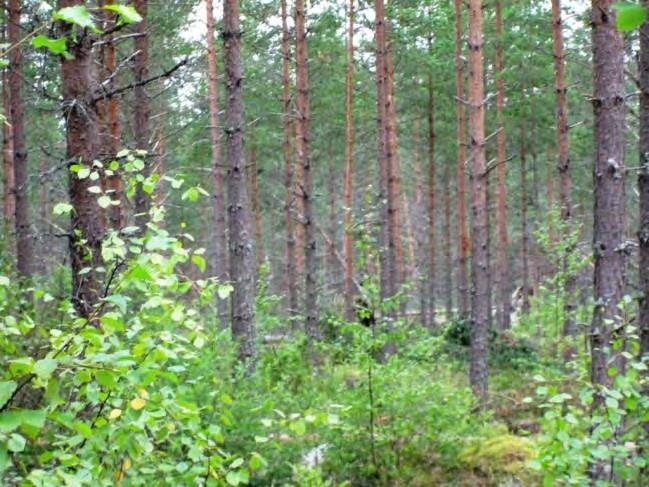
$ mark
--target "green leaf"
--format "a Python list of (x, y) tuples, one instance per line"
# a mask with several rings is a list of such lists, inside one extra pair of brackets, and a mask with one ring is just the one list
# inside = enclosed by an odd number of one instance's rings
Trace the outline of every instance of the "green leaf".
[(3, 58), (0, 58), (0, 68), (5, 68), (9, 66), (10, 64), (10, 63), (7, 59)]
[(88, 28), (97, 33), (101, 32), (96, 26), (88, 9), (83, 5), (76, 5), (63, 8), (53, 13), (52, 17), (56, 20), (58, 20), (79, 26), (83, 28)]
[(616, 22), (618, 30), (622, 32), (630, 32), (640, 27), (645, 21), (647, 17), (647, 11), (642, 5), (629, 2), (617, 2), (610, 7), (617, 11), (617, 15)]
[(228, 298), (234, 290), (233, 286), (229, 284), (222, 284), (224, 285), (220, 285), (217, 287), (217, 291), (218, 297), (222, 300), (224, 300)]
[(147, 269), (141, 265), (135, 265), (129, 272), (129, 276), (138, 280), (145, 281), (149, 282), (153, 280), (153, 277)]
[(201, 256), (197, 255), (193, 255), (195, 256), (192, 256), (192, 262), (198, 267), (201, 272), (205, 272), (206, 268), (206, 263), (205, 259)]
[(56, 215), (63, 215), (70, 214), (73, 210), (73, 206), (69, 204), (65, 203), (59, 203), (53, 207), (53, 214)]
[(100, 207), (104, 209), (109, 207), (110, 206), (112, 201), (110, 197), (106, 195), (103, 195), (98, 198), (97, 202)]
[(67, 59), (72, 59), (72, 55), (68, 52), (67, 47), (67, 40), (64, 38), (52, 39), (43, 35), (39, 35), (33, 38), (32, 43), (33, 47), (37, 49), (42, 48), (48, 49), (52, 54), (64, 56)]
[(90, 168), (86, 167), (80, 167), (77, 172), (77, 175), (78, 179), (85, 179), (89, 177), (91, 172)]
[(26, 441), (24, 437), (17, 433), (13, 433), (10, 437), (7, 443), (7, 447), (9, 451), (16, 453), (22, 452), (26, 445)]
[(258, 453), (254, 452), (253, 452), (250, 460), (249, 463), (251, 470), (255, 471), (264, 468), (267, 464), (266, 460), (260, 455)]
[(113, 11), (119, 15), (119, 24), (132, 24), (137, 23), (142, 21), (142, 17), (140, 15), (133, 6), (127, 5), (109, 5), (102, 7), (106, 10)]
[(127, 304), (128, 302), (126, 297), (122, 295), (113, 295), (106, 297), (104, 300), (115, 305), (119, 308), (122, 313), (125, 313), (127, 308)]
[(9, 464), (9, 457), (6, 448), (2, 445), (0, 443), (0, 475), (6, 470)]
[(17, 383), (14, 381), (9, 381), (5, 382), (0, 382), (0, 407), (4, 405), (11, 397), (17, 387)]
[(50, 378), (53, 373), (56, 369), (58, 362), (54, 359), (50, 358), (46, 358), (40, 360), (36, 362), (34, 366), (33, 371), (40, 379), (46, 380)]
[(9, 286), (11, 281), (10, 280), (7, 276), (0, 275), (0, 286), (7, 287)]

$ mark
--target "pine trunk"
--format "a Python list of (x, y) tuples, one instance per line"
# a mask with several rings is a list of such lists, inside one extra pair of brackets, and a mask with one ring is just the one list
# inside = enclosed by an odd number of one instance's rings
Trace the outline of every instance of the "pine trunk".
[[(436, 234), (435, 227), (436, 223), (435, 219), (436, 205), (435, 195), (436, 189), (435, 144), (436, 135), (435, 131), (433, 79), (431, 71), (429, 72), (427, 82), (428, 101), (427, 104), (427, 144), (428, 166), (428, 196), (427, 200), (428, 234), (428, 295), (427, 300), (428, 310), (426, 314), (426, 326), (432, 330), (435, 326), (436, 304)], [(431, 53), (431, 41), (429, 37), (429, 43), (428, 48)]]
[(311, 168), (310, 145), (311, 138), (310, 127), (309, 83), (308, 70), (308, 54), (306, 32), (306, 16), (304, 0), (296, 0), (295, 4), (296, 14), (296, 88), (297, 96), (296, 101), (299, 131), (298, 144), (298, 163), (302, 168), (303, 183), (302, 192), (302, 197), (304, 204), (304, 245), (305, 267), (305, 329), (308, 336), (312, 339), (319, 339), (320, 335), (318, 324), (317, 293), (317, 263), (315, 225), (314, 196)]
[(21, 16), (22, 2), (18, 0), (9, 0), (8, 43), (13, 46), (9, 53), (10, 68), (9, 73), (10, 103), (10, 109), (13, 137), (14, 192), (15, 198), (15, 220), (17, 259), (16, 269), (21, 277), (28, 278), (32, 275), (33, 259), (33, 251), (32, 238), (30, 230), (28, 165), (25, 130), (25, 106), (22, 96), (21, 86), (23, 81), (22, 62), (23, 58), (22, 49), (19, 43), (21, 39)]
[(353, 153), (354, 143), (353, 104), (354, 54), (354, 0), (349, 0), (348, 9), (347, 67), (346, 82), (346, 159), (344, 181), (344, 247), (345, 269), (344, 285), (345, 305), (345, 317), (347, 321), (355, 320), (354, 303), (354, 297), (355, 291), (353, 282), (354, 270), (353, 227), (353, 187), (354, 157)]
[(11, 99), (8, 78), (8, 67), (3, 72), (3, 109), (6, 120), (3, 126), (3, 211), (4, 221), (3, 234), (5, 239), (5, 243), (10, 249), (14, 249), (12, 234), (15, 224), (15, 185), (14, 164), (13, 135), (11, 117)]
[[(521, 273), (522, 313), (528, 313), (530, 309), (529, 294), (529, 241), (530, 237), (528, 219), (528, 205), (529, 201), (528, 190), (526, 132), (526, 125), (524, 119), (520, 123), (520, 209), (521, 231), (521, 245), (520, 249)], [(525, 90), (523, 91), (522, 104), (526, 102)]]
[[(221, 132), (219, 112), (218, 89), (218, 70), (215, 35), (215, 25), (213, 5), (213, 0), (206, 0), (207, 36), (208, 86), (208, 99), (210, 118), (210, 132), (212, 156), (211, 165), (213, 189), (212, 199), (214, 219), (213, 223), (214, 259), (214, 273), (219, 283), (225, 283), (229, 280), (228, 271), (228, 266), (226, 222), (226, 215), (224, 199), (223, 170), (221, 151)], [(228, 325), (228, 301), (218, 298), (217, 311), (221, 328), (225, 329)]]
[(234, 288), (231, 298), (232, 313), (231, 320), (232, 335), (238, 347), (237, 355), (248, 371), (252, 371), (256, 365), (255, 320), (255, 283), (254, 260), (246, 179), (244, 149), (244, 124), (243, 79), (241, 55), (241, 46), (240, 9), (238, 0), (225, 0), (223, 6), (223, 19), (222, 36), (224, 44), (226, 99), (226, 141), (228, 152), (228, 198), (230, 265), (230, 278)]
[(472, 249), (472, 294), (470, 382), (475, 395), (483, 402), (487, 399), (488, 391), (488, 371), (487, 367), (489, 308), (489, 291), (488, 246), (487, 173), (485, 147), (485, 125), (483, 35), (483, 23), (482, 0), (469, 0), (469, 30), (468, 37), (469, 59), (469, 84), (470, 132), (472, 167), (472, 219), (471, 223)]

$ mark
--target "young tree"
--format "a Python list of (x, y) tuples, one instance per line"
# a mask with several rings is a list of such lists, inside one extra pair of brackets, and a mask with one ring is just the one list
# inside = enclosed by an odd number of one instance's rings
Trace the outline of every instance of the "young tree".
[(15, 203), (15, 220), (17, 259), (16, 269), (21, 276), (27, 278), (32, 275), (33, 257), (32, 235), (30, 231), (29, 198), (29, 186), (25, 126), (25, 105), (23, 100), (21, 87), (23, 80), (21, 35), (20, 31), (21, 27), (22, 4), (21, 0), (9, 0), (8, 35), (8, 41), (13, 47), (9, 53), (10, 64), (9, 69), (10, 109), (13, 140), (14, 191)]
[(313, 177), (311, 171), (310, 145), (311, 139), (310, 123), (309, 78), (305, 0), (295, 0), (296, 20), (296, 102), (298, 130), (297, 149), (298, 163), (302, 168), (303, 183), (301, 193), (304, 204), (304, 237), (305, 273), (305, 329), (308, 336), (312, 339), (317, 339), (321, 336), (318, 324), (317, 293), (316, 281), (317, 276), (316, 234), (313, 183)]
[(292, 149), (293, 125), (293, 120), (290, 77), (290, 37), (288, 27), (288, 16), (286, 0), (281, 0), (282, 34), (282, 71), (283, 89), (282, 93), (283, 109), (283, 142), (284, 168), (284, 183), (286, 194), (284, 208), (284, 216), (286, 235), (286, 273), (287, 307), (289, 315), (292, 316), (298, 312), (297, 271), (296, 265), (296, 239), (294, 227), (295, 189), (294, 185)]
[(228, 153), (228, 197), (230, 265), (230, 276), (234, 289), (231, 297), (232, 315), (231, 329), (238, 348), (237, 354), (240, 361), (245, 364), (248, 371), (252, 371), (256, 365), (255, 320), (255, 283), (254, 260), (246, 180), (244, 149), (244, 124), (243, 79), (241, 56), (241, 45), (240, 8), (238, 0), (225, 0), (223, 6), (223, 19), (222, 34), (224, 45), (226, 97), (226, 119), (225, 130)]
[[(208, 71), (208, 100), (210, 116), (210, 133), (212, 148), (213, 207), (214, 217), (214, 233), (213, 237), (215, 254), (214, 259), (214, 267), (215, 275), (219, 282), (224, 283), (228, 281), (227, 237), (226, 232), (226, 215), (224, 203), (222, 162), (221, 161), (221, 132), (219, 116), (217, 57), (215, 39), (215, 26), (213, 6), (213, 0), (206, 0), (207, 17), (207, 49)], [(222, 328), (226, 328), (228, 324), (228, 301), (219, 299), (217, 304), (219, 320)]]
[[(428, 310), (426, 314), (427, 326), (432, 329), (435, 325), (436, 303), (436, 252), (437, 248), (435, 240), (436, 235), (436, 231), (435, 227), (436, 223), (436, 194), (435, 196), (436, 176), (435, 145), (436, 140), (435, 123), (435, 106), (433, 80), (433, 75), (430, 70), (427, 75), (427, 120), (428, 124), (427, 129), (428, 180), (428, 206), (427, 210), (428, 222), (428, 278), (429, 282), (427, 302)], [(432, 40), (429, 36), (428, 41), (428, 52), (432, 55)]]
[(469, 318), (469, 296), (467, 270), (467, 265), (470, 242), (467, 234), (466, 213), (465, 167), (466, 159), (466, 120), (464, 100), (465, 92), (464, 60), (462, 54), (462, 0), (455, 0), (454, 4), (455, 10), (455, 57), (456, 79), (457, 123), (457, 206), (458, 232), (458, 287), (459, 315), (463, 318)]
[(354, 294), (355, 290), (353, 282), (354, 274), (353, 229), (353, 181), (354, 159), (353, 151), (354, 147), (353, 102), (354, 46), (354, 0), (350, 0), (347, 7), (348, 13), (347, 62), (346, 85), (346, 160), (344, 182), (344, 244), (345, 272), (344, 288), (345, 298), (345, 319), (351, 321), (355, 319), (354, 304)]
[(504, 330), (510, 327), (511, 299), (511, 278), (509, 270), (508, 252), (507, 206), (506, 135), (503, 111), (505, 100), (505, 87), (503, 53), (503, 26), (501, 1), (497, 0), (495, 4), (496, 30), (496, 60), (495, 67), (497, 79), (497, 124), (498, 122), (496, 169), (496, 230), (497, 234), (496, 257), (496, 267), (494, 275), (496, 288), (496, 321), (499, 329)]
[[(640, 357), (649, 357), (649, 22), (646, 21), (641, 28), (639, 64), (640, 86), (640, 135), (639, 140), (640, 170), (638, 180), (638, 188), (640, 196), (640, 207), (639, 211), (640, 225), (638, 234), (639, 240), (639, 268), (641, 292), (640, 308), (638, 317), (641, 339)], [(643, 0), (643, 6), (649, 9), (649, 0)]]
[(488, 290), (489, 286), (488, 248), (487, 167), (485, 149), (485, 125), (483, 34), (483, 23), (482, 0), (468, 0), (469, 20), (468, 44), (469, 52), (469, 104), (470, 108), (471, 174), (472, 214), (471, 227), (472, 249), (472, 294), (470, 380), (474, 394), (482, 401), (486, 400), (488, 392), (487, 345), (488, 337), (488, 327), (490, 315)]
[[(68, 39), (68, 47), (71, 57), (61, 57), (64, 118), (66, 125), (66, 157), (69, 163), (91, 167), (96, 157), (99, 143), (97, 125), (97, 104), (95, 100), (93, 58), (92, 51), (93, 35), (62, 21), (61, 28)], [(101, 249), (106, 229), (105, 217), (98, 204), (96, 196), (87, 189), (96, 184), (88, 177), (82, 177), (81, 171), (71, 171), (69, 178), (69, 196), (73, 209), (71, 219), (71, 233), (69, 239), (73, 286), (72, 300), (77, 313), (84, 318), (89, 318), (102, 295), (102, 275), (98, 270), (102, 266)], [(60, 0), (60, 8), (79, 6), (86, 3), (82, 0)], [(87, 268), (91, 269), (86, 274), (81, 271)]]
[[(138, 149), (148, 151), (144, 160), (145, 166), (143, 173), (145, 177), (149, 176), (151, 169), (151, 156), (148, 152), (150, 148), (150, 107), (148, 95), (145, 88), (144, 81), (148, 78), (149, 68), (149, 37), (147, 15), (148, 17), (148, 0), (134, 0), (134, 7), (143, 19), (136, 26), (136, 34), (134, 44), (136, 55), (134, 59), (134, 66), (133, 70), (135, 85), (133, 90), (134, 102), (134, 128), (135, 142)], [(142, 185), (138, 184), (135, 197), (136, 224), (142, 232), (148, 220), (148, 214), (150, 207), (150, 198), (143, 189)]]

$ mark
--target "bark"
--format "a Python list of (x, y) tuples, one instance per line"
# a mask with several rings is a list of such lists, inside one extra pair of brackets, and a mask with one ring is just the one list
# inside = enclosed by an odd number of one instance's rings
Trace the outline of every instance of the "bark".
[(226, 95), (226, 119), (225, 130), (228, 153), (228, 200), (230, 264), (230, 276), (234, 289), (231, 298), (232, 315), (231, 320), (232, 335), (237, 345), (237, 354), (239, 359), (250, 373), (256, 365), (255, 320), (255, 284), (254, 259), (246, 182), (244, 150), (244, 122), (243, 79), (241, 55), (241, 44), (240, 9), (238, 0), (225, 0), (223, 6), (223, 21), (222, 34), (224, 45)]
[(355, 297), (353, 280), (354, 276), (353, 222), (353, 184), (354, 162), (353, 150), (354, 146), (353, 101), (354, 57), (354, 0), (349, 0), (348, 9), (347, 67), (346, 82), (346, 151), (343, 200), (344, 208), (344, 247), (345, 269), (344, 287), (345, 303), (345, 317), (347, 321), (355, 321), (354, 301)]
[[(414, 273), (410, 275), (417, 281), (417, 287), (419, 292), (420, 314), (420, 320), (422, 325), (426, 326), (428, 322), (428, 302), (429, 286), (426, 273), (428, 250), (426, 239), (428, 232), (428, 228), (423, 228), (419, 225), (415, 232), (417, 243), (417, 253)], [(422, 175), (420, 146), (421, 142), (421, 124), (419, 112), (417, 113), (414, 124), (413, 139), (415, 183), (415, 197), (414, 216), (418, 221), (427, 214), (426, 202), (424, 204), (424, 179)]]
[[(641, 96), (640, 97), (640, 164), (641, 168), (638, 179), (638, 187), (640, 198), (640, 223), (638, 235), (639, 239), (639, 257), (640, 287), (641, 293), (640, 297), (639, 324), (641, 339), (640, 357), (647, 357), (649, 353), (649, 22), (645, 22), (641, 29), (639, 67)], [(643, 0), (643, 5), (649, 8), (649, 0)]]
[(443, 180), (444, 216), (444, 242), (443, 247), (445, 266), (444, 289), (444, 293), (446, 313), (446, 321), (450, 320), (453, 314), (453, 274), (452, 251), (451, 195), (451, 167), (448, 161), (444, 161)]
[[(147, 156), (144, 157), (145, 167), (143, 171), (143, 177), (149, 177), (151, 170), (151, 158), (148, 153), (150, 149), (150, 108), (148, 95), (145, 86), (140, 83), (148, 78), (149, 46), (148, 23), (147, 19), (148, 11), (148, 0), (134, 0), (134, 5), (143, 20), (136, 25), (136, 32), (141, 35), (135, 38), (134, 45), (137, 55), (134, 60), (134, 67), (133, 71), (135, 84), (133, 92), (134, 98), (134, 128), (135, 142), (138, 149), (147, 151)], [(149, 219), (150, 199), (139, 183), (136, 189), (135, 200), (136, 225), (143, 231)]]
[(332, 296), (343, 291), (338, 287), (341, 282), (339, 275), (339, 268), (336, 256), (337, 213), (336, 208), (337, 195), (335, 161), (333, 151), (333, 144), (328, 147), (328, 176), (327, 181), (328, 203), (328, 232), (331, 236), (330, 243), (326, 243), (326, 270), (328, 287)]
[(317, 270), (316, 240), (313, 183), (311, 169), (310, 142), (311, 143), (308, 62), (308, 54), (306, 32), (306, 16), (304, 0), (296, 0), (295, 4), (296, 16), (296, 68), (297, 94), (296, 103), (298, 118), (299, 133), (298, 142), (298, 163), (302, 168), (303, 183), (302, 194), (304, 205), (304, 244), (305, 266), (305, 330), (310, 339), (320, 339), (320, 333), (318, 325), (317, 292), (316, 284)]
[(281, 0), (282, 32), (282, 46), (283, 62), (282, 67), (283, 89), (283, 120), (284, 138), (283, 143), (284, 165), (284, 180), (286, 195), (284, 209), (284, 215), (286, 235), (286, 276), (287, 306), (289, 316), (294, 316), (298, 311), (297, 275), (296, 260), (296, 242), (294, 228), (295, 191), (293, 177), (292, 140), (293, 126), (291, 92), (290, 81), (290, 60), (289, 33), (287, 20), (288, 16), (286, 0)]
[(508, 258), (507, 201), (506, 142), (505, 124), (503, 112), (505, 97), (504, 65), (503, 56), (503, 29), (501, 1), (497, 0), (495, 5), (496, 21), (496, 35), (497, 39), (496, 54), (497, 97), (497, 120), (498, 124), (496, 168), (496, 230), (497, 234), (496, 255), (496, 267), (494, 275), (496, 291), (496, 321), (499, 330), (507, 330), (510, 326), (511, 302), (511, 281)]
[(250, 203), (254, 217), (255, 251), (257, 262), (257, 270), (261, 269), (265, 262), (263, 227), (260, 194), (258, 179), (259, 170), (257, 164), (257, 149), (253, 138), (251, 136), (250, 153), (250, 161), (248, 169), (249, 177), (249, 186), (251, 194), (251, 199)]
[(12, 242), (11, 246), (13, 249), (13, 241), (11, 234), (15, 225), (15, 186), (14, 163), (13, 136), (11, 117), (11, 103), (10, 91), (8, 83), (8, 70), (4, 70), (3, 75), (3, 107), (6, 120), (3, 126), (3, 196), (4, 235), (7, 243)]
[(389, 167), (388, 150), (387, 117), (386, 109), (387, 101), (386, 37), (385, 16), (385, 9), (383, 0), (375, 0), (375, 64), (377, 99), (377, 158), (379, 169), (379, 175), (378, 196), (380, 208), (379, 246), (380, 280), (380, 294), (382, 302), (395, 294), (395, 284), (393, 280), (394, 272), (393, 268), (394, 261), (392, 252), (394, 249), (390, 247), (391, 236), (390, 232), (388, 203), (389, 195)]
[[(435, 131), (433, 79), (431, 71), (429, 71), (427, 81), (427, 90), (428, 94), (427, 111), (428, 132), (427, 137), (428, 173), (428, 196), (427, 200), (428, 234), (428, 296), (427, 300), (428, 310), (426, 314), (426, 326), (431, 329), (435, 327), (436, 303), (436, 247), (435, 214), (436, 208), (435, 187), (436, 183), (435, 150), (436, 135)], [(430, 54), (431, 48), (431, 39), (429, 39), (428, 49)]]
[(30, 225), (28, 167), (25, 128), (25, 106), (22, 96), (21, 87), (23, 75), (22, 70), (23, 53), (19, 44), (21, 35), (20, 29), (22, 4), (21, 0), (9, 0), (8, 41), (13, 47), (9, 53), (9, 69), (10, 109), (13, 137), (13, 154), (15, 207), (16, 253), (17, 257), (16, 268), (21, 277), (28, 278), (33, 274), (33, 249)]
[[(528, 208), (529, 198), (528, 191), (526, 129), (525, 119), (520, 121), (520, 195), (521, 245), (520, 251), (521, 267), (522, 312), (527, 314), (530, 310), (529, 291), (529, 244), (530, 236), (528, 218)], [(522, 99), (524, 104), (526, 99), (525, 90), (523, 90)]]
[(474, 393), (482, 402), (486, 401), (488, 393), (488, 372), (487, 368), (488, 324), (490, 315), (488, 289), (489, 284), (488, 249), (487, 173), (485, 147), (485, 131), (483, 33), (482, 0), (469, 0), (469, 32), (468, 37), (469, 59), (469, 95), (470, 117), (470, 135), (472, 166), (472, 219), (471, 223), (472, 251), (472, 299), (470, 373), (470, 382)]
[(458, 286), (459, 316), (463, 318), (469, 318), (469, 295), (467, 271), (467, 266), (470, 243), (467, 231), (465, 175), (466, 149), (466, 121), (465, 106), (463, 101), (465, 96), (464, 63), (462, 56), (462, 0), (455, 0), (455, 56), (456, 78), (457, 118), (457, 208), (458, 230)]
[[(571, 228), (572, 210), (572, 191), (569, 143), (569, 133), (567, 103), (567, 86), (565, 70), (565, 56), (562, 26), (561, 0), (552, 0), (553, 49), (555, 68), (555, 83), (557, 110), (557, 139), (559, 186), (560, 212), (561, 219), (565, 222), (567, 228)], [(564, 288), (565, 299), (564, 306), (565, 320), (563, 328), (563, 336), (575, 336), (577, 329), (574, 315), (575, 305), (575, 294), (576, 280), (574, 276), (567, 275)], [(568, 263), (565, 256), (562, 265), (565, 273)]]
[[(226, 214), (224, 202), (223, 179), (223, 169), (221, 153), (221, 132), (219, 116), (218, 83), (218, 75), (216, 45), (215, 40), (215, 25), (213, 5), (213, 0), (206, 0), (207, 18), (207, 49), (208, 71), (208, 99), (210, 118), (210, 132), (212, 152), (212, 168), (214, 228), (214, 268), (215, 276), (221, 284), (229, 281), (228, 270), (227, 240), (226, 225)], [(217, 309), (220, 324), (222, 329), (228, 328), (228, 301), (218, 298)]]
[[(88, 188), (96, 184), (90, 178), (80, 179), (74, 171), (69, 174), (69, 195), (73, 210), (71, 218), (71, 235), (69, 241), (72, 272), (72, 299), (76, 312), (84, 318), (90, 318), (102, 295), (102, 275), (97, 269), (102, 266), (101, 248), (106, 229), (104, 214), (97, 203), (96, 195), (89, 192)], [(88, 32), (76, 31), (76, 41), (68, 42), (68, 49), (72, 55), (71, 59), (61, 58), (64, 117), (66, 124), (66, 157), (70, 164), (82, 164), (91, 167), (98, 154), (99, 141), (97, 126), (97, 105), (94, 100), (95, 91), (91, 51), (93, 39)], [(85, 4), (84, 0), (60, 0), (59, 4), (61, 8)], [(77, 29), (63, 22), (60, 27), (68, 39), (72, 39), (72, 30)], [(80, 272), (87, 267), (91, 269), (86, 273)]]
[[(593, 0), (591, 13), (593, 56), (593, 93), (595, 153), (594, 176), (594, 275), (595, 307), (590, 334), (591, 356), (591, 378), (594, 385), (612, 386), (614, 378), (608, 372), (609, 367), (615, 367), (621, 372), (624, 365), (619, 351), (613, 351), (612, 346), (613, 341), (623, 337), (623, 321), (618, 307), (626, 291), (627, 241), (627, 212), (626, 207), (624, 134), (625, 120), (624, 59), (624, 46), (622, 34), (616, 28), (616, 17), (611, 0)], [(599, 462), (592, 466), (591, 475), (593, 481), (612, 480), (608, 465)], [(604, 396), (600, 393), (595, 396), (594, 407), (601, 406)]]

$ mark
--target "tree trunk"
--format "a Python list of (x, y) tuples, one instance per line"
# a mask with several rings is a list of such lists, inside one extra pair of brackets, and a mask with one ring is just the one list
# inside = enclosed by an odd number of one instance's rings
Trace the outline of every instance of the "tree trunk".
[(444, 256), (445, 264), (444, 293), (446, 313), (446, 320), (448, 323), (453, 315), (453, 274), (452, 251), (451, 195), (451, 167), (448, 160), (444, 160), (443, 180), (444, 216)]
[(306, 34), (306, 17), (304, 0), (296, 0), (295, 4), (296, 14), (296, 67), (297, 95), (296, 102), (298, 118), (299, 132), (297, 152), (298, 156), (298, 162), (302, 168), (303, 183), (302, 194), (304, 205), (304, 244), (305, 266), (305, 329), (307, 334), (312, 340), (320, 338), (320, 331), (318, 327), (317, 288), (317, 264), (314, 201), (313, 184), (311, 171), (310, 144), (311, 139), (310, 128), (309, 84), (308, 69), (308, 54)]
[(265, 263), (263, 228), (260, 193), (258, 178), (259, 170), (257, 164), (257, 150), (255, 141), (251, 134), (249, 167), (247, 171), (249, 175), (249, 186), (251, 195), (251, 199), (250, 203), (254, 217), (255, 253), (257, 260), (257, 270), (259, 271)]
[[(435, 143), (436, 135), (435, 131), (433, 79), (431, 71), (427, 76), (427, 90), (428, 94), (427, 109), (427, 120), (428, 124), (427, 143), (428, 167), (428, 206), (427, 210), (428, 224), (428, 296), (427, 300), (428, 310), (426, 314), (427, 321), (426, 326), (432, 330), (435, 326), (436, 304), (436, 246), (435, 215), (436, 207), (435, 194), (436, 190)], [(428, 45), (429, 55), (432, 50), (432, 43), (429, 36)]]
[(354, 0), (349, 0), (348, 7), (347, 67), (346, 84), (346, 159), (344, 181), (344, 245), (345, 267), (344, 289), (345, 301), (345, 317), (347, 321), (355, 321), (354, 302), (354, 286), (353, 282), (354, 270), (353, 225), (353, 182), (354, 160), (353, 152), (354, 144), (353, 103), (354, 45)]
[(465, 96), (464, 65), (464, 60), (462, 56), (462, 0), (455, 0), (455, 56), (456, 78), (457, 118), (457, 196), (458, 242), (458, 291), (459, 317), (464, 318), (469, 318), (469, 294), (467, 272), (467, 266), (470, 244), (467, 232), (465, 174), (466, 152), (466, 120), (464, 100)]
[(496, 47), (497, 104), (497, 118), (498, 122), (496, 170), (496, 229), (497, 233), (495, 281), (497, 306), (496, 307), (496, 320), (498, 328), (502, 331), (510, 328), (511, 300), (511, 281), (508, 258), (507, 203), (506, 138), (503, 110), (505, 99), (505, 89), (503, 51), (503, 30), (501, 1), (497, 0), (495, 5), (497, 46)]
[(387, 99), (386, 36), (384, 0), (375, 0), (375, 64), (377, 99), (377, 158), (379, 169), (378, 197), (380, 209), (379, 245), (380, 281), (380, 294), (382, 302), (393, 296), (395, 291), (395, 284), (393, 280), (394, 270), (392, 269), (394, 261), (390, 246), (391, 236), (390, 232), (388, 203), (389, 195), (389, 167), (388, 150), (387, 115), (386, 111)]
[(283, 142), (284, 164), (284, 182), (286, 194), (284, 209), (284, 216), (286, 235), (286, 275), (287, 307), (289, 316), (294, 316), (298, 311), (297, 275), (296, 262), (296, 241), (294, 229), (295, 191), (293, 177), (292, 139), (293, 135), (293, 121), (290, 80), (290, 55), (288, 21), (288, 16), (286, 0), (281, 0), (282, 32), (282, 48), (283, 60), (282, 67), (283, 89), (283, 120), (284, 138)]
[[(428, 326), (428, 303), (429, 287), (426, 269), (427, 269), (428, 251), (427, 241), (428, 230), (427, 226), (423, 227), (419, 225), (415, 231), (417, 250), (415, 269), (412, 278), (416, 280), (416, 284), (419, 295), (420, 321), (423, 326)], [(427, 215), (427, 207), (428, 201), (424, 202), (424, 179), (422, 175), (421, 158), (421, 124), (419, 111), (417, 112), (413, 129), (413, 138), (415, 185), (415, 195), (414, 216), (418, 222)]]
[[(77, 173), (71, 171), (69, 177), (69, 194), (73, 210), (71, 218), (70, 249), (72, 271), (73, 291), (72, 300), (76, 311), (81, 317), (90, 318), (102, 295), (102, 275), (97, 269), (102, 266), (101, 249), (107, 223), (94, 195), (87, 189), (96, 184), (88, 178), (80, 179)], [(93, 39), (88, 32), (76, 32), (76, 41), (68, 43), (68, 49), (72, 55), (71, 59), (61, 58), (64, 117), (66, 124), (66, 157), (70, 164), (81, 164), (90, 167), (97, 156), (99, 141), (97, 127), (97, 107), (94, 97), (93, 59), (91, 50)], [(59, 4), (61, 8), (85, 4), (84, 0), (60, 0)], [(63, 22), (60, 27), (70, 40), (71, 33), (75, 28)], [(81, 273), (86, 268), (91, 268), (89, 272)]]
[(485, 120), (484, 95), (483, 23), (482, 0), (469, 0), (469, 32), (468, 36), (469, 58), (469, 84), (470, 130), (472, 169), (472, 294), (470, 382), (475, 395), (484, 403), (488, 394), (488, 372), (487, 368), (488, 338), (488, 324), (490, 315), (488, 289), (489, 285), (488, 248), (487, 169), (486, 165), (484, 125)]
[(8, 41), (13, 47), (9, 53), (10, 68), (9, 73), (10, 108), (13, 137), (13, 149), (15, 209), (15, 218), (17, 261), (16, 269), (21, 277), (27, 278), (31, 277), (33, 270), (33, 251), (32, 238), (30, 230), (29, 199), (29, 188), (26, 141), (25, 136), (25, 105), (22, 97), (21, 88), (23, 80), (22, 64), (23, 56), (20, 44), (21, 14), (22, 5), (20, 0), (9, 0)]
[[(645, 22), (641, 29), (640, 42), (640, 53), (639, 64), (641, 97), (640, 102), (640, 162), (641, 170), (639, 174), (638, 185), (640, 197), (640, 226), (639, 230), (640, 260), (641, 305), (639, 315), (639, 319), (641, 338), (641, 345), (640, 356), (645, 358), (649, 353), (649, 22)], [(643, 5), (649, 8), (649, 0), (643, 0)]]
[[(213, 203), (214, 223), (214, 272), (219, 283), (225, 283), (229, 280), (228, 271), (227, 239), (223, 184), (223, 169), (221, 153), (221, 132), (219, 114), (218, 89), (218, 73), (215, 34), (215, 25), (213, 5), (213, 0), (206, 0), (208, 80), (208, 99), (210, 118), (210, 131), (212, 154)], [(228, 325), (228, 301), (218, 298), (217, 311), (221, 328), (225, 329)]]
[(11, 237), (15, 224), (15, 186), (14, 163), (13, 136), (11, 116), (11, 99), (8, 78), (8, 67), (3, 72), (3, 107), (6, 120), (3, 126), (3, 205), (4, 226), (3, 231), (5, 241), (5, 245), (9, 245), (10, 249), (14, 250), (13, 239)]
[[(567, 228), (571, 228), (572, 211), (571, 176), (569, 145), (569, 134), (567, 104), (567, 86), (565, 70), (565, 57), (562, 25), (561, 0), (552, 0), (553, 49), (555, 66), (555, 81), (557, 112), (557, 140), (559, 183), (560, 215)], [(565, 281), (564, 292), (565, 296), (564, 307), (565, 319), (563, 329), (564, 336), (573, 336), (577, 333), (574, 314), (575, 306), (575, 293), (576, 281), (574, 277), (569, 275)], [(566, 272), (568, 263), (566, 257), (562, 263), (563, 271)]]
[[(148, 13), (148, 0), (134, 0), (134, 5), (137, 11), (142, 16), (142, 21), (136, 24), (136, 32), (140, 35), (134, 40), (135, 50), (139, 54), (135, 55), (133, 72), (136, 85), (133, 91), (134, 99), (134, 128), (135, 142), (138, 149), (147, 151), (147, 155), (144, 157), (145, 167), (143, 171), (143, 177), (149, 177), (151, 170), (151, 154), (148, 154), (150, 147), (150, 112), (149, 99), (145, 87), (137, 85), (148, 78), (149, 48), (149, 38), (147, 17)], [(135, 202), (136, 224), (143, 233), (149, 219), (150, 199), (140, 183), (136, 187)]]
[[(593, 77), (594, 81), (593, 95), (595, 152), (594, 177), (594, 275), (595, 307), (590, 335), (591, 353), (591, 377), (594, 385), (612, 386), (614, 378), (607, 371), (612, 366), (622, 373), (623, 363), (620, 353), (612, 350), (613, 340), (623, 339), (623, 321), (618, 307), (626, 291), (627, 239), (627, 218), (626, 214), (624, 133), (625, 127), (624, 50), (623, 35), (616, 29), (616, 17), (611, 0), (592, 0)], [(612, 480), (608, 462), (599, 462), (592, 466), (591, 475), (594, 481)], [(600, 406), (605, 398), (599, 393), (595, 396), (594, 407)]]
[[(524, 118), (520, 123), (520, 195), (521, 245), (520, 251), (521, 267), (521, 282), (522, 304), (522, 311), (525, 315), (530, 310), (529, 291), (529, 240), (530, 238), (528, 220), (528, 207), (529, 199), (528, 192), (526, 132), (526, 126)], [(525, 89), (523, 89), (522, 98), (522, 104), (526, 103), (526, 98)]]
[(234, 289), (231, 297), (232, 315), (231, 327), (233, 337), (238, 346), (237, 354), (240, 361), (245, 364), (247, 370), (252, 371), (256, 365), (255, 320), (255, 285), (254, 260), (246, 180), (244, 149), (244, 123), (243, 80), (241, 56), (241, 46), (240, 9), (238, 0), (225, 0), (223, 6), (223, 21), (222, 34), (224, 45), (226, 95), (226, 140), (228, 151), (228, 198), (230, 265), (230, 276)]

